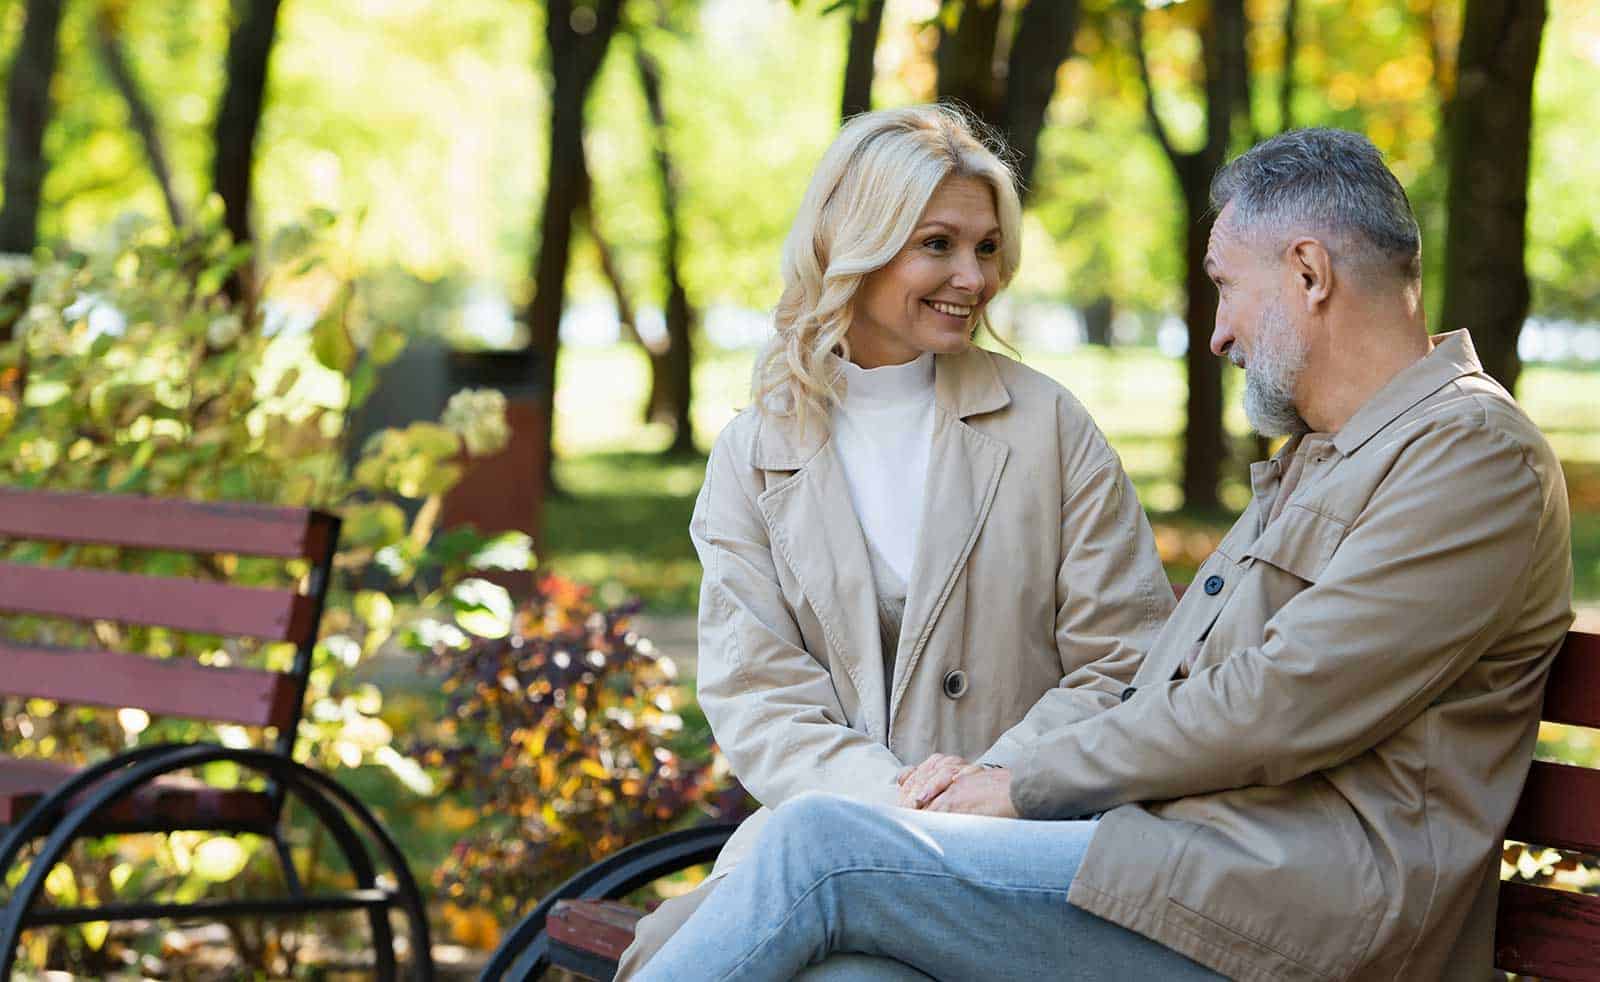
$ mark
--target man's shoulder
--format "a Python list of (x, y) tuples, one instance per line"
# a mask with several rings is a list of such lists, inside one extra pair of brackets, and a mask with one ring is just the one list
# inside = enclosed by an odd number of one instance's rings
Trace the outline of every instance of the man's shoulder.
[(1481, 453), (1486, 453), (1497, 447), (1503, 452), (1522, 454), (1531, 467), (1541, 471), (1557, 466), (1557, 459), (1544, 434), (1505, 388), (1485, 373), (1478, 372), (1460, 376), (1417, 407), (1414, 424), (1423, 434), (1436, 432)]

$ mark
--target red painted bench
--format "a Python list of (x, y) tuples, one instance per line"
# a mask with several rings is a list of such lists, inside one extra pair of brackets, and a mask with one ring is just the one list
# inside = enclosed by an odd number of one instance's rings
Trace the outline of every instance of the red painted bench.
[[(631, 941), (634, 927), (643, 912), (614, 901), (647, 882), (711, 859), (715, 853), (692, 855), (693, 863), (665, 855), (652, 864), (649, 842), (631, 848), (633, 873), (625, 889), (607, 891), (581, 873), (509, 933), (480, 979), (489, 980), (534, 978), (551, 964), (591, 979), (611, 980), (620, 954)], [(1501, 886), (1495, 940), (1495, 966), (1515, 974), (1581, 982), (1600, 982), (1600, 897), (1507, 881)], [(1591, 854), (1600, 854), (1600, 770), (1546, 762), (1534, 762), (1506, 836), (1514, 841)], [(1542, 717), (1549, 722), (1600, 729), (1600, 635), (1571, 632), (1553, 666)], [(702, 833), (706, 839), (728, 833), (710, 829)]]
[[(158, 576), (104, 569), (0, 561), (0, 613), (78, 622), (157, 626), (223, 638), (288, 642), (296, 653), (288, 670), (198, 664), (191, 660), (93, 648), (69, 649), (20, 640), (9, 617), (0, 622), (0, 696), (43, 699), (66, 705), (141, 709), (149, 714), (241, 725), (260, 733), (259, 748), (232, 748), (208, 743), (147, 745), (83, 769), (55, 760), (0, 758), (0, 880), (26, 857), (27, 869), (0, 909), (0, 979), (11, 971), (22, 931), (63, 924), (169, 918), (217, 918), (357, 910), (368, 914), (379, 977), (394, 978), (396, 963), (389, 911), (399, 908), (409, 919), (412, 975), (432, 976), (425, 911), (415, 882), (393, 842), (361, 803), (329, 778), (293, 761), (292, 757), (340, 525), (336, 517), (313, 510), (0, 488), (0, 542), (46, 544), (32, 553), (69, 556), (89, 545), (200, 555), (255, 556), (302, 563), (309, 571), (301, 588), (268, 588), (227, 583), (215, 558), (204, 567), (216, 579)], [(265, 836), (273, 843), (287, 889), (286, 896), (173, 903), (137, 900), (76, 908), (42, 904), (44, 877), (77, 838), (105, 835), (196, 830)], [(289, 796), (299, 800), (330, 834), (353, 874), (355, 889), (314, 893), (304, 890), (279, 823)], [(266, 780), (254, 787), (213, 788), (188, 774), (216, 761), (230, 761)], [(379, 885), (373, 847), (394, 879), (395, 888)]]

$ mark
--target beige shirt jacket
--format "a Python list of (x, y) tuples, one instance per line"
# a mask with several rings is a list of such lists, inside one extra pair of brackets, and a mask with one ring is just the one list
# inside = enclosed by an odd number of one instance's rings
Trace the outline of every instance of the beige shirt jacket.
[[(1435, 337), (1433, 352), (1395, 377), (1336, 434), (1306, 437), (1252, 469), (1253, 503), (1202, 568), (1131, 681), (1137, 692), (1109, 712), (1087, 699), (1027, 748), (1014, 771), (1012, 799), (1025, 818), (1057, 818), (1107, 810), (1070, 890), (1070, 901), (1235, 978), (1255, 980), (1482, 979), (1490, 977), (1501, 840), (1532, 756), (1548, 669), (1572, 619), (1569, 513), (1562, 471), (1546, 440), (1501, 387), (1484, 374), (1465, 331)], [(1290, 454), (1305, 454), (1303, 475), (1280, 514), (1267, 523), (1284, 464)], [(1173, 677), (1191, 651), (1196, 659), (1189, 678)]]
[[(881, 653), (878, 610), (867, 549), (836, 453), (817, 422), (802, 434), (793, 417), (745, 410), (724, 429), (712, 452), (690, 527), (704, 570), (699, 619), (698, 698), (719, 744), (740, 781), (768, 809), (812, 789), (894, 805), (897, 771), (936, 752), (1009, 761), (1039, 729), (1035, 714), (1056, 700), (1104, 708), (1112, 706), (1174, 604), (1148, 524), (1122, 466), (1083, 407), (1058, 383), (999, 354), (974, 349), (935, 358), (935, 410), (922, 519), (891, 678)], [(765, 808), (741, 827), (719, 857), (714, 873), (723, 873), (747, 853), (765, 816)]]

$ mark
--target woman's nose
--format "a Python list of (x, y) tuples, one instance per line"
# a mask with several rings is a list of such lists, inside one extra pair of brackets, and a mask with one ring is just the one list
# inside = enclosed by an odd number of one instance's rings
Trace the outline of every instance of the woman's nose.
[(953, 288), (970, 293), (977, 294), (982, 292), (984, 281), (980, 265), (975, 255), (967, 255), (958, 259), (949, 281)]

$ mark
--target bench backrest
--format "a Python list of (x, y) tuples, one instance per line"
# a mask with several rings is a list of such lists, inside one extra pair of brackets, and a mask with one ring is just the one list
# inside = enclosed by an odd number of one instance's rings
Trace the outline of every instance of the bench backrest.
[(62, 649), (0, 639), (0, 695), (44, 698), (63, 703), (142, 709), (149, 713), (277, 729), (280, 752), (291, 752), (338, 537), (338, 518), (310, 509), (0, 488), (0, 540), (125, 547), (212, 556), (222, 554), (305, 560), (310, 568), (299, 589), (247, 586), (218, 581), (85, 568), (0, 562), (0, 611), (82, 621), (155, 626), (224, 637), (290, 642), (297, 651), (289, 671), (200, 665), (190, 660), (108, 650)]
[[(1496, 941), (1496, 966), (1519, 974), (1566, 979), (1600, 979), (1600, 897), (1508, 881), (1501, 885)], [(1600, 856), (1600, 770), (1542, 761), (1534, 762), (1506, 836), (1513, 841)], [(1600, 635), (1572, 631), (1554, 663), (1547, 688), (1542, 718), (1547, 722), (1600, 729)]]

